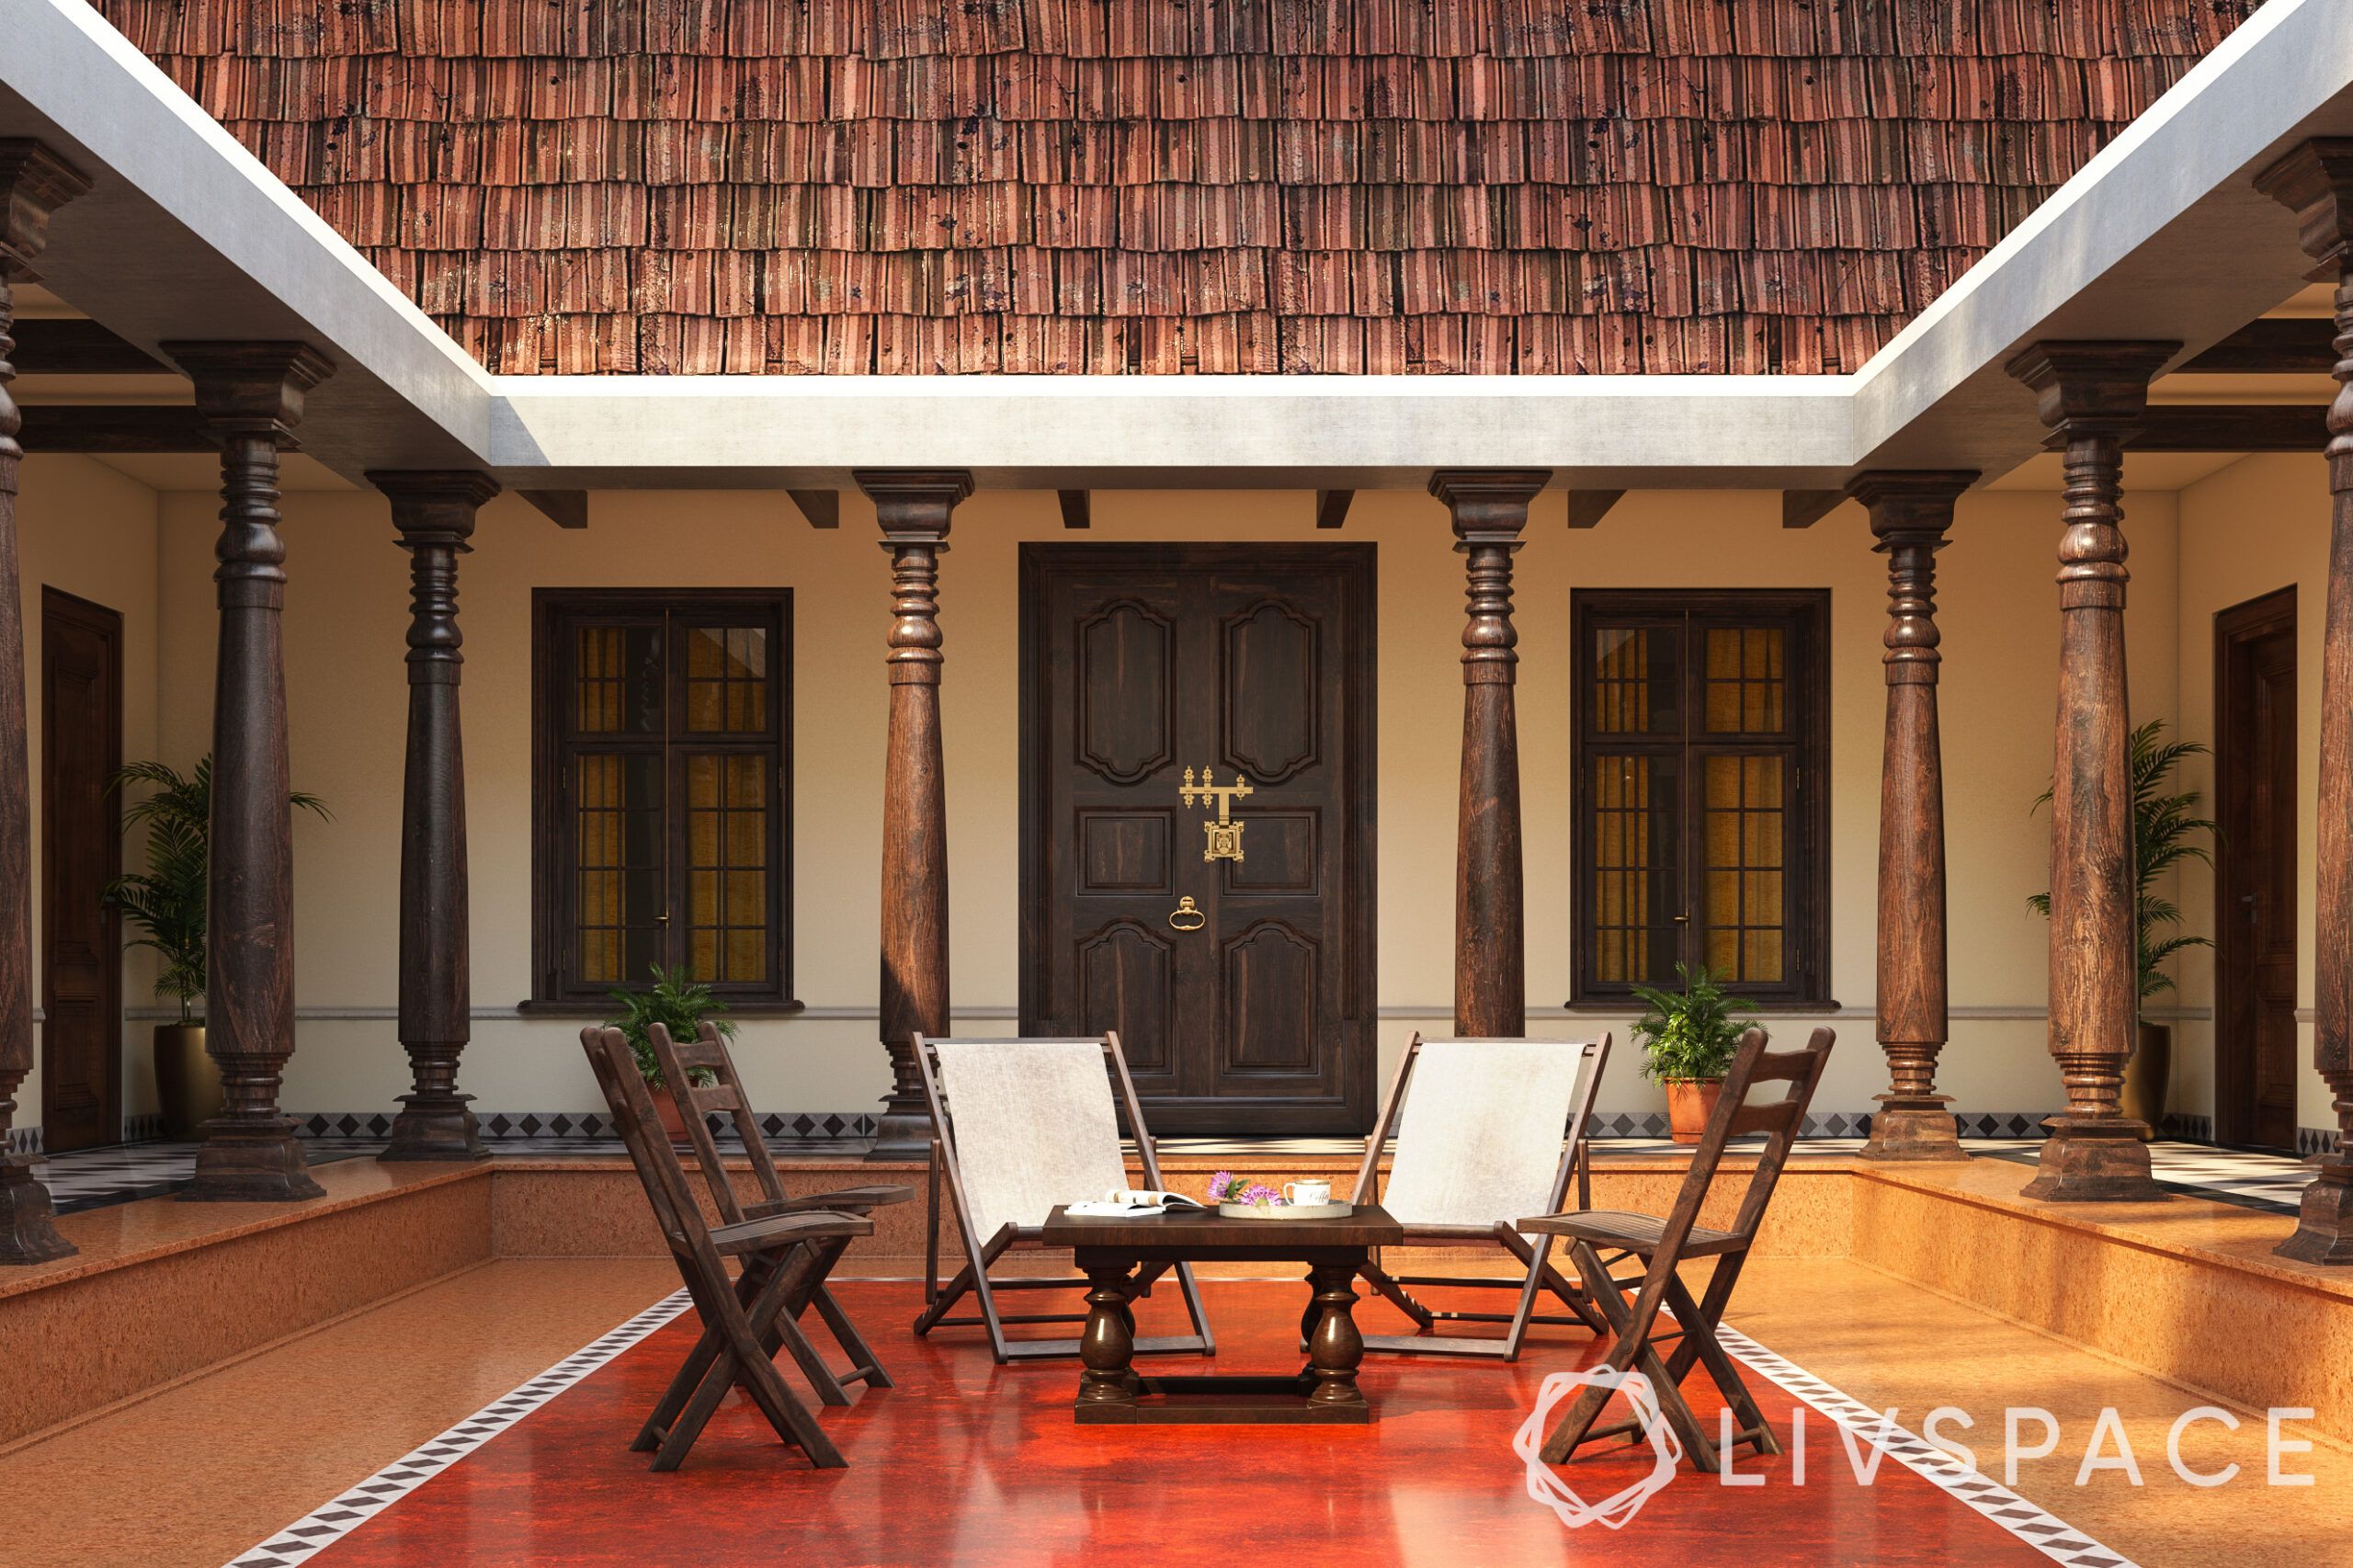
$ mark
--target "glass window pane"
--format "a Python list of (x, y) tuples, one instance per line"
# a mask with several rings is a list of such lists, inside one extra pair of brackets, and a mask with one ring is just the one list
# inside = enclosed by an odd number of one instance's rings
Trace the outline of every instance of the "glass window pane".
[(1598, 755), (1593, 758), (1588, 805), (1593, 856), (1591, 898), (1594, 979), (1613, 983), (1652, 983), (1670, 979), (1679, 952), (1678, 846), (1675, 826), (1678, 811), (1676, 759), (1635, 755)]
[(688, 801), (687, 835), (690, 881), (689, 941), (697, 978), (716, 983), (759, 983), (768, 977), (767, 868), (769, 828), (765, 784), (773, 763), (768, 755), (702, 752), (685, 756)]
[(756, 733), (767, 729), (767, 633), (765, 628), (753, 626), (698, 626), (686, 629), (688, 671), (687, 729), (695, 733)]
[(1708, 627), (1703, 633), (1702, 665), (1705, 670), (1704, 724), (1707, 733), (1718, 734), (1776, 734), (1786, 729), (1787, 676), (1785, 631), (1779, 626)]
[(1704, 804), (1700, 830), (1703, 855), (1701, 922), (1707, 962), (1727, 984), (1784, 982), (1785, 929), (1788, 915), (1782, 851), (1786, 832), (1785, 787), (1790, 760), (1784, 756), (1718, 756), (1702, 757)]
[(660, 627), (591, 623), (579, 626), (575, 641), (575, 727), (585, 734), (659, 733), (662, 724), (663, 650)]
[(1595, 630), (1593, 687), (1588, 698), (1590, 731), (1605, 734), (1673, 734), (1677, 727), (1676, 662), (1680, 634), (1673, 628), (1601, 627)]
[(658, 754), (584, 753), (575, 757), (573, 769), (575, 807), (574, 826), (577, 979), (584, 984), (618, 984), (640, 980), (660, 955), (660, 921), (665, 903), (662, 889), (663, 781)]

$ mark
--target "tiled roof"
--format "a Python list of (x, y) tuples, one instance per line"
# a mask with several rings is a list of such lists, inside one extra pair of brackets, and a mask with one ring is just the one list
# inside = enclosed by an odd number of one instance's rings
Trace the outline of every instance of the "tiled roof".
[(2260, 4), (2256, 0), (97, 0), (92, 3), (482, 361), (501, 372), (1818, 372), (1854, 369)]

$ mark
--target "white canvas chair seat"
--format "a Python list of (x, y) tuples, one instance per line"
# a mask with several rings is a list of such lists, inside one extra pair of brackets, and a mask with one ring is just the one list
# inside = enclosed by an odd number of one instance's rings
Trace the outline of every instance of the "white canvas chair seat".
[[(1085, 1323), (1086, 1312), (1008, 1314), (998, 1312), (997, 1292), (1086, 1289), (1083, 1278), (993, 1278), (991, 1269), (1008, 1249), (1036, 1247), (1044, 1224), (1055, 1206), (1098, 1199), (1130, 1185), (1119, 1131), (1121, 1108), (1133, 1129), (1147, 1187), (1162, 1186), (1155, 1155), (1115, 1033), (1094, 1040), (928, 1040), (917, 1035), (913, 1044), (932, 1119), (926, 1308), (914, 1325), (919, 1336), (941, 1325), (983, 1324), (997, 1361), (1078, 1354), (1077, 1339), (1008, 1340), (1006, 1325)], [(1214, 1343), (1190, 1268), (1175, 1268), (1195, 1331), (1188, 1335), (1138, 1338), (1138, 1353), (1195, 1350), (1213, 1355)], [(939, 1283), (938, 1234), (943, 1184), (955, 1214), (967, 1261), (945, 1288)], [(969, 1292), (980, 1306), (978, 1317), (949, 1318), (949, 1310)], [(1141, 1296), (1166, 1268), (1146, 1267), (1134, 1281)]]
[[(1395, 1154), (1380, 1202), (1404, 1227), (1408, 1245), (1493, 1241), (1524, 1267), (1513, 1278), (1391, 1275), (1377, 1264), (1365, 1269), (1368, 1282), (1413, 1318), (1420, 1333), (1413, 1336), (1366, 1336), (1367, 1349), (1515, 1358), (1530, 1323), (1580, 1324), (1599, 1333), (1602, 1320), (1582, 1291), (1550, 1265), (1551, 1238), (1521, 1234), (1511, 1222), (1563, 1200), (1573, 1173), (1586, 1187), (1585, 1129), (1609, 1051), (1609, 1037), (1590, 1043), (1540, 1040), (1424, 1040), (1417, 1035), (1408, 1048), (1359, 1171), (1356, 1201), (1372, 1200), (1380, 1149), (1393, 1137)], [(1519, 1294), (1511, 1313), (1437, 1311), (1422, 1304), (1406, 1289), (1413, 1285), (1513, 1289)], [(1502, 1336), (1436, 1336), (1436, 1324), (1444, 1321), (1507, 1324)], [(1533, 1309), (1542, 1290), (1559, 1299), (1574, 1316), (1538, 1317)]]

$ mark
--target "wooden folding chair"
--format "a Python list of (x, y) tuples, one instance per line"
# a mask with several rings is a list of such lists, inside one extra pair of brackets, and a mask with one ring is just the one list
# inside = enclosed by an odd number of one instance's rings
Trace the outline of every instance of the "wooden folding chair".
[[(1579, 1276), (1608, 1320), (1617, 1337), (1601, 1366), (1617, 1372), (1638, 1369), (1650, 1380), (1661, 1410), (1702, 1472), (1722, 1468), (1717, 1444), (1693, 1415), (1679, 1386), (1695, 1364), (1704, 1367), (1735, 1418), (1734, 1445), (1747, 1444), (1762, 1454), (1779, 1453), (1779, 1446), (1716, 1335), (1722, 1315), (1827, 1062), (1835, 1035), (1818, 1028), (1802, 1051), (1769, 1053), (1762, 1028), (1745, 1031), (1672, 1210), (1665, 1219), (1627, 1212), (1586, 1210), (1523, 1220), (1521, 1230), (1570, 1238)], [(1730, 1230), (1713, 1230), (1696, 1223), (1719, 1164), (1733, 1137), (1766, 1133), (1767, 1140)], [(1642, 1431), (1638, 1419), (1595, 1428), (1612, 1390), (1588, 1385), (1549, 1437), (1540, 1455), (1547, 1463), (1563, 1462), (1586, 1441)], [(1681, 1262), (1700, 1257), (1716, 1259), (1704, 1296), (1695, 1301), (1677, 1272)], [(1788, 1083), (1787, 1097), (1766, 1104), (1748, 1103), (1756, 1085)], [(1631, 1256), (1646, 1264), (1643, 1275), (1613, 1278), (1608, 1265)], [(1655, 1331), (1662, 1308), (1671, 1312), (1677, 1329), (1663, 1335)], [(1672, 1353), (1662, 1358), (1655, 1346), (1675, 1340)]]
[[(1088, 1289), (1089, 1281), (1075, 1278), (992, 1278), (990, 1271), (1009, 1249), (1039, 1247), (1043, 1223), (1055, 1205), (1095, 1199), (1129, 1186), (1118, 1130), (1121, 1109), (1134, 1135), (1147, 1187), (1163, 1187), (1153, 1143), (1115, 1032), (1097, 1039), (914, 1040), (914, 1049), (932, 1120), (926, 1308), (913, 1325), (918, 1336), (942, 1325), (984, 1325), (996, 1362), (1078, 1355), (1079, 1339), (1011, 1340), (1003, 1332), (1007, 1325), (1086, 1323), (1086, 1312), (1003, 1314), (995, 1300), (997, 1292)], [(1189, 1335), (1138, 1337), (1135, 1353), (1214, 1352), (1214, 1341), (1189, 1264), (1174, 1266), (1194, 1332)], [(939, 1285), (938, 1226), (943, 1177), (964, 1245), (965, 1265), (944, 1288)], [(1150, 1265), (1136, 1275), (1130, 1300), (1145, 1295), (1169, 1265)], [(969, 1292), (978, 1302), (978, 1316), (949, 1318), (949, 1311)]]
[[(746, 1096), (725, 1040), (713, 1023), (705, 1020), (692, 1041), (676, 1041), (663, 1023), (653, 1023), (648, 1035), (722, 1219), (732, 1224), (780, 1213), (824, 1210), (867, 1217), (876, 1208), (913, 1200), (911, 1187), (891, 1184), (839, 1189), (797, 1199), (788, 1195)], [(869, 1388), (892, 1386), (891, 1380), (831, 1290), (826, 1280), (851, 1239), (846, 1235), (816, 1245), (822, 1255), (813, 1264), (815, 1282), (810, 1301), (851, 1361), (851, 1370), (837, 1376), (813, 1352), (802, 1358), (809, 1343), (799, 1336), (777, 1336), (794, 1355), (824, 1404), (848, 1404), (845, 1383), (862, 1381)], [(733, 1122), (763, 1198), (748, 1205), (741, 1199), (727, 1171), (708, 1119), (711, 1115), (727, 1115)]]
[[(1370, 1286), (1415, 1322), (1416, 1335), (1365, 1335), (1368, 1350), (1516, 1359), (1530, 1324), (1581, 1325), (1599, 1335), (1608, 1326), (1580, 1288), (1550, 1263), (1552, 1236), (1524, 1237), (1509, 1220), (1523, 1213), (1560, 1211), (1574, 1172), (1581, 1207), (1588, 1203), (1590, 1175), (1586, 1130), (1610, 1048), (1609, 1035), (1594, 1041), (1463, 1039), (1426, 1040), (1417, 1032), (1407, 1048), (1360, 1165), (1353, 1201), (1374, 1201), (1379, 1157), (1391, 1138), (1396, 1140), (1390, 1177), (1380, 1201), (1404, 1226), (1407, 1246), (1494, 1243), (1522, 1266), (1519, 1278), (1391, 1275), (1376, 1261), (1360, 1270)], [(1510, 1312), (1437, 1310), (1414, 1298), (1413, 1286), (1514, 1290), (1518, 1301)], [(1502, 1335), (1438, 1336), (1439, 1322), (1506, 1324)], [(1571, 1314), (1536, 1315), (1540, 1292), (1550, 1292)]]
[[(831, 1244), (872, 1233), (872, 1221), (866, 1217), (824, 1211), (786, 1212), (714, 1227), (707, 1222), (660, 1121), (630, 1046), (619, 1028), (584, 1028), (582, 1043), (705, 1332), (630, 1447), (655, 1454), (653, 1470), (676, 1470), (731, 1386), (740, 1386), (783, 1441), (800, 1448), (818, 1468), (842, 1468), (847, 1462), (802, 1403), (785, 1386), (771, 1358), (773, 1344), (802, 1338), (795, 1320), (823, 1279), (820, 1265), (839, 1251)], [(743, 1261), (743, 1274), (731, 1280), (725, 1263), (730, 1256)]]

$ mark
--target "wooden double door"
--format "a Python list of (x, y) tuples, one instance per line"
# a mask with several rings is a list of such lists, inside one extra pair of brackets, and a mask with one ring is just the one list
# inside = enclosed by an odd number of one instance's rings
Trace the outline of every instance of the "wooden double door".
[(2297, 830), (2298, 779), (2296, 598), (2292, 587), (2222, 610), (2216, 618), (2216, 1139), (2224, 1143), (2294, 1149), (2300, 1070), (2296, 1000), (2299, 942)]
[[(1022, 553), (1022, 1029), (1026, 1034), (1089, 1035), (1117, 1029), (1154, 1134), (1327, 1135), (1365, 1131), (1372, 1120), (1375, 1039), (1372, 858), (1374, 555), (1370, 546), (1028, 545)], [(1241, 858), (1204, 858), (1220, 812), (1213, 797), (1181, 798), (1188, 768), (1225, 787), (1246, 778), (1251, 793), (1226, 800)]]
[(45, 586), (42, 598), (43, 874), (42, 983), (42, 1121), (45, 1148), (51, 1153), (119, 1142), (122, 1139), (120, 1063), (122, 1051), (121, 947), (117, 913), (103, 895), (120, 868), (121, 805), (110, 784), (121, 763), (123, 618), (115, 611)]

